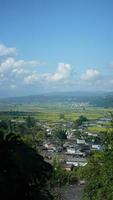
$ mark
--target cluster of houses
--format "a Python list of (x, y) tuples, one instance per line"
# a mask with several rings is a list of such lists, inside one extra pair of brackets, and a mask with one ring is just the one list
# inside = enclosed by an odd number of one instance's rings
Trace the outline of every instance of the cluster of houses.
[(48, 137), (43, 143), (42, 148), (42, 153), (44, 157), (48, 162), (52, 163), (55, 157), (56, 158), (57, 157), (62, 164), (63, 167), (67, 170), (72, 170), (74, 166), (75, 167), (83, 166), (87, 165), (87, 156), (93, 151), (102, 151), (102, 146), (100, 138), (98, 133), (85, 131), (84, 126), (84, 124), (82, 128), (80, 125), (79, 130), (79, 135), (76, 134), (78, 130), (72, 128), (63, 124), (63, 127), (65, 127), (66, 133), (66, 139), (65, 139), (62, 141), (53, 137), (52, 133), (53, 131), (53, 129), (49, 127), (46, 127), (46, 129)]
[[(46, 161), (52, 163), (55, 158), (59, 158), (58, 159), (66, 170), (71, 170), (75, 167), (83, 166), (87, 165), (87, 156), (91, 154), (92, 151), (102, 151), (103, 147), (101, 143), (101, 141), (99, 133), (95, 132), (91, 132), (87, 131), (87, 127), (109, 123), (111, 120), (111, 118), (108, 118), (104, 117), (106, 118), (101, 118), (97, 120), (93, 121), (88, 121), (81, 123), (83, 124), (78, 127), (78, 129), (74, 128), (73, 123), (74, 122), (57, 122), (53, 124), (49, 124), (46, 122), (37, 122), (37, 126), (41, 126), (46, 132), (47, 137), (44, 139), (40, 146), (41, 153), (44, 157)], [(54, 136), (55, 130), (59, 128), (65, 130), (66, 138), (66, 139), (61, 140), (58, 138), (54, 137), (55, 135)], [(22, 120), (18, 120), (18, 123), (25, 123), (25, 119), (20, 119)], [(16, 119), (12, 119), (11, 122), (13, 123), (17, 123)]]

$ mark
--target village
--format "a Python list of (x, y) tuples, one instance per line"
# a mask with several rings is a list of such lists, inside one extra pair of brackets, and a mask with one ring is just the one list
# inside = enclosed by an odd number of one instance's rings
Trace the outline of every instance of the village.
[[(104, 126), (106, 126), (106, 124), (111, 122), (111, 118), (100, 118), (96, 120), (86, 121), (84, 122), (76, 128), (73, 128), (74, 126), (73, 122), (61, 122), (50, 125), (46, 123), (42, 125), (46, 130), (47, 137), (46, 138), (41, 144), (40, 142), (40, 151), (43, 156), (47, 162), (52, 163), (54, 159), (58, 159), (64, 169), (70, 171), (77, 167), (83, 167), (87, 165), (87, 157), (94, 151), (102, 151), (104, 147), (102, 143), (102, 136), (103, 135), (98, 132), (90, 131), (86, 131), (88, 127), (94, 126), (94, 125), (99, 127)], [(55, 132), (58, 132), (59, 130), (59, 133), (56, 137)], [(109, 127), (110, 129), (110, 124)]]
[[(107, 117), (99, 118), (95, 120), (89, 120), (84, 117), (85, 116), (80, 116), (76, 122), (71, 121), (67, 121), (63, 119), (61, 119), (57, 122), (52, 122), (38, 121), (29, 115), (27, 118), (22, 118), (16, 119), (12, 117), (10, 121), (10, 131), (18, 132), (22, 135), (25, 135), (26, 138), (26, 134), (23, 133), (23, 129), (29, 136), (31, 133), (31, 137), (33, 141), (33, 146), (35, 143), (35, 147), (40, 154), (44, 157), (45, 161), (50, 162), (48, 163), (53, 164), (54, 160), (57, 159), (64, 169), (70, 171), (78, 167), (83, 167), (87, 165), (87, 157), (94, 151), (102, 151), (104, 147), (102, 143), (102, 135), (100, 132), (96, 131), (88, 131), (88, 128), (93, 126), (98, 127), (103, 127), (107, 129), (111, 128), (111, 117)], [(0, 120), (0, 123), (2, 123), (2, 120)], [(28, 126), (27, 128), (26, 130), (26, 125)]]

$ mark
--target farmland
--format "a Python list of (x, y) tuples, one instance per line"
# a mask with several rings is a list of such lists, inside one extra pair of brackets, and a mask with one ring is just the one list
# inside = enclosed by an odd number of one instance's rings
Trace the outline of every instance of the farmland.
[(16, 121), (25, 119), (28, 116), (34, 117), (37, 121), (44, 123), (46, 122), (50, 124), (55, 124), (53, 123), (61, 122), (62, 124), (66, 122), (74, 122), (81, 116), (85, 116), (89, 121), (95, 123), (91, 126), (87, 126), (87, 130), (92, 132), (93, 131), (100, 132), (105, 131), (107, 127), (111, 128), (109, 123), (105, 123), (99, 124), (94, 122), (100, 119), (101, 118), (105, 118), (110, 117), (110, 112), (113, 112), (112, 101), (112, 97), (113, 97), (112, 93), (103, 93), (97, 94), (93, 93), (69, 92), (68, 93), (48, 94), (43, 95), (39, 95), (20, 97), (14, 97), (0, 100), (0, 119), (16, 119)]
[[(25, 117), (28, 115), (30, 115), (34, 117), (38, 120), (40, 121), (57, 122), (62, 120), (65, 121), (74, 121), (81, 115), (85, 116), (86, 117), (90, 120), (94, 120), (103, 117), (107, 117), (109, 116), (109, 112), (113, 112), (113, 108), (106, 108), (82, 105), (70, 103), (52, 103), (54, 104), (46, 103), (38, 103), (36, 104), (0, 104), (0, 118), (5, 118), (16, 117), (20, 118)], [(60, 115), (63, 114), (63, 117)]]

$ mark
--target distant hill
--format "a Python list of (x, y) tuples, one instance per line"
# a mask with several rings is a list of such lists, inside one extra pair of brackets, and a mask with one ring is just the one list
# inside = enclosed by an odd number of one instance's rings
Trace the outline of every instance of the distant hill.
[(99, 107), (113, 107), (113, 92), (100, 92), (96, 93), (92, 92), (64, 92), (60, 93), (51, 93), (39, 95), (34, 95), (18, 97), (13, 97), (2, 99), (0, 99), (0, 103), (9, 104), (25, 104), (42, 103), (49, 103), (62, 102), (60, 103), (67, 102), (73, 102), (82, 103), (80, 102), (89, 103), (87, 104)]

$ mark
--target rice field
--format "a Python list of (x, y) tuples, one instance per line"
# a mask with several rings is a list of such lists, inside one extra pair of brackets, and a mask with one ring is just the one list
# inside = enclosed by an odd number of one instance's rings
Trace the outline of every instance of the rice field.
[[(113, 108), (102, 108), (90, 106), (91, 107), (75, 107), (73, 108), (71, 104), (72, 103), (68, 104), (57, 103), (51, 104), (47, 103), (47, 104), (8, 104), (0, 104), (0, 119), (7, 118), (17, 118), (15, 117), (21, 118), (25, 117), (29, 114), (37, 119), (37, 120), (42, 121), (57, 122), (61, 120), (61, 115), (62, 113), (64, 117), (63, 120), (66, 121), (74, 121), (81, 115), (85, 116), (86, 117), (90, 120), (93, 120), (98, 119), (102, 117), (107, 117), (111, 114), (109, 114), (110, 111), (113, 112)], [(23, 112), (22, 116), (21, 117), (21, 112)], [(25, 115), (24, 113), (25, 111)]]

